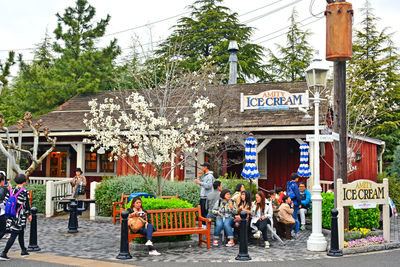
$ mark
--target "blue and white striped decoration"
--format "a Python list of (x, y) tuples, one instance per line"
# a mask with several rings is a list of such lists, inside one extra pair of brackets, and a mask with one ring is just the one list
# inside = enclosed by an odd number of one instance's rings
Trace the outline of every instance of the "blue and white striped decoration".
[(300, 165), (298, 169), (297, 174), (301, 177), (307, 177), (311, 176), (311, 172), (309, 168), (309, 145), (305, 143), (300, 145)]
[(257, 153), (257, 142), (254, 137), (248, 137), (245, 142), (245, 157), (246, 163), (243, 170), (241, 174), (242, 177), (249, 179), (254, 179), (260, 177), (256, 163)]

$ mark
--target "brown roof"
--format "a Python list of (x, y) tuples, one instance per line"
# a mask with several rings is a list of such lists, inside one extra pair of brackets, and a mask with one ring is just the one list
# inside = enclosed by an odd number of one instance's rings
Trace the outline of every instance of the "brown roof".
[[(302, 121), (303, 113), (297, 109), (283, 110), (246, 110), (240, 113), (240, 93), (247, 95), (255, 95), (268, 90), (284, 90), (292, 93), (305, 92), (307, 87), (306, 82), (296, 82), (292, 83), (283, 82), (279, 83), (265, 83), (247, 84), (225, 85), (212, 88), (209, 90), (221, 90), (221, 93), (226, 97), (230, 113), (226, 127), (259, 127), (282, 126), (292, 126), (313, 125), (313, 120), (307, 121)], [(43, 119), (43, 125), (48, 126), (52, 132), (58, 132), (81, 131), (86, 128), (83, 123), (84, 114), (89, 112), (88, 100), (89, 101), (96, 97), (101, 103), (105, 98), (114, 96), (119, 93), (107, 91), (91, 95), (78, 95), (72, 98), (52, 112), (37, 117), (33, 121)], [(320, 119), (321, 121), (326, 113), (327, 108), (326, 101), (321, 103), (322, 110)], [(16, 130), (15, 125), (9, 127), (10, 131)], [(308, 112), (313, 117), (313, 108)], [(213, 102), (212, 95), (210, 101)]]

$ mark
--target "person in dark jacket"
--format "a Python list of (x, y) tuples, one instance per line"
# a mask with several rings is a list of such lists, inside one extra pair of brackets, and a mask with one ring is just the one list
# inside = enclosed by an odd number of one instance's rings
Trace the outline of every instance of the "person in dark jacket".
[[(14, 243), (17, 237), (21, 248), (21, 256), (24, 257), (29, 255), (25, 246), (24, 241), (24, 233), (27, 221), (31, 222), (32, 218), (30, 214), (29, 196), (28, 193), (24, 187), (26, 186), (26, 176), (23, 174), (18, 174), (14, 180), (17, 185), (12, 189), (13, 196), (14, 195), (21, 190), (17, 197), (17, 204), (15, 208), (17, 212), (18, 210), (16, 217), (11, 218), (7, 219), (6, 227), (11, 231), (11, 235), (6, 244), (6, 246), (0, 256), (0, 260), (9, 260), (7, 254), (10, 249)], [(11, 193), (7, 192), (4, 201), (6, 203)]]
[(210, 218), (212, 218), (212, 210), (216, 202), (220, 200), (220, 194), (222, 190), (222, 186), (221, 181), (214, 181), (213, 186), (213, 191), (207, 195), (207, 203), (208, 213), (207, 217)]
[(288, 181), (287, 186), (287, 194), (291, 199), (293, 202), (293, 217), (296, 221), (298, 217), (298, 212), (301, 207), (301, 197), (300, 193), (297, 182), (298, 184), (299, 176), (296, 174), (298, 173), (292, 173), (291, 177), (291, 181)]
[(6, 194), (7, 190), (8, 192), (8, 187), (4, 186), (6, 177), (3, 172), (0, 172), (0, 240), (5, 235), (6, 231), (6, 226), (5, 209), (5, 205), (4, 201)]

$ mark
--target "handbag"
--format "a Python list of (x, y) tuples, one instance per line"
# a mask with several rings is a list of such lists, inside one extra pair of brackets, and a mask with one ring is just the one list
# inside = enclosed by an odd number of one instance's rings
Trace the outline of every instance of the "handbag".
[(148, 222), (142, 218), (140, 217), (134, 216), (128, 219), (128, 225), (132, 232), (135, 233), (137, 232), (145, 226), (147, 227), (147, 224)]

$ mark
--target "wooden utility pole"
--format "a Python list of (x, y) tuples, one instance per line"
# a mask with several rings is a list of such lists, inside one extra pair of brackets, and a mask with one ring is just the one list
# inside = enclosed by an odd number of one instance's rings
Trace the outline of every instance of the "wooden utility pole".
[[(339, 140), (334, 142), (334, 171), (335, 191), (335, 195), (337, 195), (336, 182), (338, 178), (342, 179), (343, 183), (348, 183), (347, 174), (347, 134), (346, 111), (347, 107), (346, 102), (346, 61), (335, 61), (334, 64), (334, 116), (333, 131), (339, 134)], [(348, 207), (344, 207), (344, 216), (345, 228), (348, 228)], [(335, 209), (337, 205), (337, 200), (335, 197)]]
[[(347, 183), (347, 144), (346, 91), (346, 61), (351, 59), (352, 55), (352, 20), (353, 14), (352, 5), (344, 1), (339, 0), (335, 1), (327, 1), (328, 5), (325, 14), (327, 19), (326, 46), (326, 59), (334, 62), (334, 114), (333, 131), (339, 135), (339, 140), (334, 141), (334, 169), (335, 191), (335, 209), (337, 205), (337, 192), (336, 183), (337, 179), (341, 178), (343, 183)], [(348, 229), (348, 208), (344, 209), (344, 226)]]

